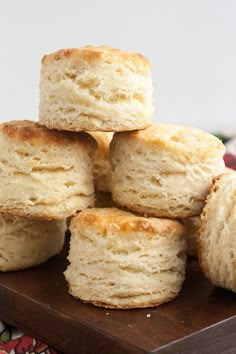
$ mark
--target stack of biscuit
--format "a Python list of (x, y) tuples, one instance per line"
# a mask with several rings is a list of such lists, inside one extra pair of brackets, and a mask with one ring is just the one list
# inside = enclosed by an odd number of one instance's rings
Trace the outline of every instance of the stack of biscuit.
[[(30, 218), (30, 223), (45, 222), (38, 219), (46, 219), (52, 230), (57, 226), (53, 224), (72, 216), (70, 226), (71, 236), (68, 267), (65, 273), (70, 293), (75, 297), (98, 306), (121, 309), (156, 306), (175, 298), (181, 290), (185, 275), (187, 241), (189, 254), (196, 254), (196, 228), (190, 226), (198, 223), (213, 178), (225, 171), (223, 158), (224, 146), (217, 138), (198, 129), (170, 124), (152, 124), (153, 112), (151, 66), (149, 61), (142, 55), (111, 48), (90, 46), (81, 48), (61, 50), (43, 57), (41, 71), (40, 90), (39, 123), (27, 122), (14, 122), (2, 124), (0, 131), (0, 144), (4, 144), (6, 152), (1, 162), (0, 211), (7, 214), (6, 223), (11, 223), (11, 214), (16, 218)], [(22, 246), (30, 239), (26, 254), (36, 246), (49, 250), (52, 244), (58, 243), (54, 237), (38, 246), (33, 239), (33, 234), (23, 226)], [(95, 208), (94, 192), (101, 193), (111, 193), (112, 199), (98, 200)], [(39, 226), (30, 224), (29, 228), (40, 230)], [(12, 238), (6, 237), (5, 244), (10, 243)], [(202, 262), (209, 275), (207, 262)], [(17, 225), (19, 219), (14, 219), (12, 224)], [(9, 228), (9, 235), (16, 234)]]
[(225, 148), (218, 139), (197, 129), (165, 124), (152, 124), (153, 113), (151, 68), (150, 63), (144, 56), (107, 47), (90, 47), (62, 50), (45, 56), (42, 60), (40, 91), (40, 109), (39, 116), (40, 124), (52, 129), (91, 133), (99, 145), (94, 162), (94, 172), (95, 188), (97, 192), (111, 192), (113, 202), (98, 202), (98, 206), (112, 206), (114, 207), (87, 209), (72, 218), (71, 225), (70, 264), (65, 274), (72, 295), (86, 302), (113, 308), (127, 308), (153, 306), (163, 303), (172, 299), (179, 293), (184, 279), (186, 254), (186, 229), (180, 220), (200, 215), (213, 177), (224, 171), (223, 153)]

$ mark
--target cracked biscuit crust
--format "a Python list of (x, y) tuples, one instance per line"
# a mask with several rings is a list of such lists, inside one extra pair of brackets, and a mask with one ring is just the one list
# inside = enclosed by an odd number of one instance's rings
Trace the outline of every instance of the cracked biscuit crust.
[(0, 124), (0, 132), (7, 137), (12, 140), (20, 142), (29, 142), (36, 145), (62, 145), (62, 146), (67, 144), (78, 145), (82, 146), (89, 150), (94, 150), (96, 146), (94, 139), (89, 134), (82, 132), (80, 134), (71, 132), (64, 131), (50, 130), (36, 122), (28, 120), (17, 120), (13, 121), (7, 122)]
[(80, 59), (86, 62), (106, 62), (111, 64), (115, 61), (123, 61), (131, 64), (135, 66), (135, 68), (141, 68), (141, 69), (145, 68), (150, 69), (151, 65), (150, 61), (143, 55), (139, 53), (135, 53), (113, 48), (106, 46), (95, 47), (91, 45), (79, 48), (62, 49), (48, 55), (43, 56), (42, 60), (42, 64), (45, 64), (60, 60), (73, 58)]

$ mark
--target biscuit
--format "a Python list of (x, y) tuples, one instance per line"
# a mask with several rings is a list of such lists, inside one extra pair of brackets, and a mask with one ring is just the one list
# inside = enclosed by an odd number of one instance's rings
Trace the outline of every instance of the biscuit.
[(195, 217), (190, 217), (182, 220), (186, 228), (186, 236), (187, 250), (187, 254), (188, 256), (192, 256), (198, 258), (198, 242), (199, 234), (200, 220), (200, 216), (193, 216)]
[(77, 131), (122, 131), (138, 129), (142, 129), (150, 125), (153, 114), (151, 68), (150, 62), (142, 55), (104, 46), (98, 47), (88, 46), (83, 48), (66, 49), (47, 55), (42, 58), (40, 89), (39, 119), (41, 124), (53, 129)]
[(10, 271), (23, 269), (36, 266), (46, 261), (51, 257), (59, 253), (63, 247), (65, 236), (66, 225), (65, 220), (33, 220), (20, 217), (17, 217), (5, 214), (0, 214), (0, 271)]
[(213, 185), (209, 194), (203, 211), (201, 217), (199, 244), (199, 258), (201, 267), (205, 275), (214, 285), (228, 289), (236, 292), (236, 273), (235, 269), (236, 259), (236, 239), (235, 235), (236, 225), (236, 173), (226, 173), (214, 179)]
[(223, 158), (225, 148), (221, 141), (212, 135), (195, 128), (166, 124), (156, 124), (144, 130), (130, 132), (116, 133), (110, 145), (111, 178), (109, 184), (113, 200), (121, 206), (140, 213), (159, 217), (178, 218), (199, 215), (201, 211), (213, 177), (223, 172), (225, 168)]
[(47, 129), (34, 122), (28, 121), (15, 121), (11, 122), (0, 124), (0, 150), (2, 153), (0, 159), (0, 212), (8, 213), (14, 215), (25, 217), (48, 219), (63, 219), (74, 214), (78, 211), (94, 205), (94, 193), (92, 165), (92, 157), (96, 148), (96, 143), (92, 137), (85, 133), (60, 132)]
[(109, 175), (110, 171), (109, 152), (109, 147), (113, 134), (114, 133), (104, 132), (96, 132), (92, 133), (89, 133), (96, 139), (98, 146), (93, 162), (93, 168), (95, 188), (96, 191), (105, 192), (109, 192)]
[(235, 170), (227, 167), (225, 167), (225, 169), (224, 173), (235, 173)]
[(185, 274), (185, 267), (186, 257), (185, 250), (186, 246), (184, 234), (185, 230), (184, 226), (179, 222), (165, 219), (145, 218), (114, 208), (101, 209), (96, 208), (83, 211), (73, 218), (70, 226), (71, 238), (69, 257), (70, 264), (64, 274), (69, 286), (69, 292), (75, 297), (98, 306), (121, 309), (156, 306), (175, 298), (181, 289)]

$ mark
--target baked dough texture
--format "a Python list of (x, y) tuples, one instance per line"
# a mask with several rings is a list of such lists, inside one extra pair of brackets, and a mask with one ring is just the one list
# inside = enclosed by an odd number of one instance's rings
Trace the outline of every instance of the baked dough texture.
[(121, 309), (156, 306), (175, 298), (181, 289), (185, 274), (185, 267), (186, 257), (185, 250), (186, 246), (184, 234), (185, 230), (184, 226), (179, 222), (165, 219), (145, 218), (114, 208), (101, 209), (96, 208), (83, 211), (73, 218), (70, 226), (71, 236), (69, 258), (70, 264), (64, 274), (69, 285), (69, 292), (75, 297), (98, 306)]
[(205, 275), (214, 285), (228, 289), (236, 292), (236, 273), (235, 269), (236, 259), (236, 239), (235, 235), (236, 225), (236, 173), (227, 173), (218, 177), (214, 180), (213, 185), (209, 194), (203, 211), (201, 215), (201, 219), (199, 245), (199, 254), (200, 264)]
[(94, 133), (90, 133), (95, 139), (97, 142), (98, 146), (93, 162), (93, 167), (94, 179), (95, 189), (96, 191), (105, 192), (109, 192), (109, 176), (110, 172), (109, 151), (109, 146), (113, 136), (113, 133), (105, 132), (92, 132)]
[(26, 217), (48, 219), (63, 219), (74, 214), (78, 211), (94, 205), (94, 193), (92, 163), (92, 157), (96, 148), (96, 143), (92, 137), (85, 133), (60, 132), (47, 129), (34, 122), (28, 121), (14, 121), (0, 124), (0, 150), (2, 153), (0, 159), (0, 212)]
[(159, 217), (178, 218), (183, 218), (200, 214), (213, 177), (225, 171), (223, 156), (225, 149), (221, 141), (212, 135), (195, 128), (160, 123), (143, 130), (131, 132), (115, 133), (110, 146), (111, 178), (109, 183), (113, 200), (121, 206), (140, 213)]
[(188, 256), (192, 256), (198, 258), (198, 242), (199, 236), (200, 220), (200, 216), (196, 216), (194, 217), (190, 217), (182, 220), (186, 228), (186, 236), (187, 250), (187, 254)]
[(66, 225), (65, 220), (54, 220), (50, 221), (46, 220), (34, 220), (2, 214), (0, 214), (0, 271), (10, 271), (23, 269), (36, 266), (46, 261), (51, 257), (59, 253), (63, 247), (65, 237)]
[(235, 173), (236, 171), (233, 169), (226, 167), (225, 168), (224, 174), (225, 173)]
[(127, 131), (137, 129), (142, 129), (150, 125), (153, 113), (151, 67), (150, 63), (143, 55), (124, 51), (104, 46), (98, 47), (88, 46), (86, 47), (60, 50), (52, 54), (46, 55), (42, 58), (40, 89), (39, 119), (41, 124), (53, 129), (79, 131)]

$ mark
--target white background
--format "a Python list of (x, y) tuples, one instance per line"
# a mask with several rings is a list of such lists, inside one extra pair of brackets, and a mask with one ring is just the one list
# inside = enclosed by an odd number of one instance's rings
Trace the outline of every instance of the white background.
[(89, 44), (99, 45), (103, 44), (143, 53), (152, 61), (155, 91), (154, 95), (156, 111), (154, 120), (196, 126), (209, 131), (225, 128), (236, 129), (236, 0), (230, 0), (88, 0), (33, 0), (0, 0), (0, 121), (19, 119), (38, 119), (38, 87), (41, 56), (64, 47), (77, 47)]

